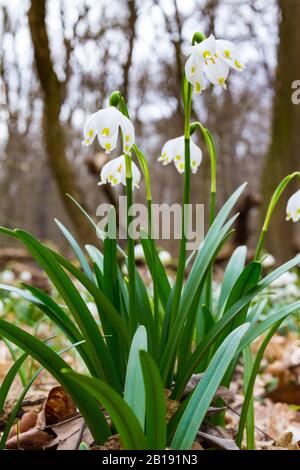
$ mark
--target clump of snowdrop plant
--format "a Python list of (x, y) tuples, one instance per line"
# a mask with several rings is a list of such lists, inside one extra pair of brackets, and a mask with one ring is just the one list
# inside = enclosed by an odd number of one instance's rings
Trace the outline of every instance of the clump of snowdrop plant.
[[(217, 213), (216, 206), (216, 179), (217, 151), (212, 133), (200, 122), (190, 122), (192, 98), (207, 88), (208, 83), (225, 88), (230, 68), (239, 72), (244, 68), (238, 57), (237, 48), (230, 42), (196, 33), (193, 38), (181, 84), (184, 112), (183, 133), (163, 144), (159, 160), (164, 166), (172, 162), (182, 175), (183, 189), (182, 204), (189, 204), (191, 184), (202, 160), (202, 151), (196, 142), (200, 136), (208, 151), (211, 173), (210, 200), (210, 223), (200, 249), (188, 256), (186, 235), (182, 232), (175, 283), (171, 285), (163, 259), (152, 236), (153, 222), (150, 169), (156, 162), (145, 157), (139, 146), (124, 97), (117, 90), (111, 94), (108, 107), (97, 111), (86, 119), (83, 145), (99, 145), (110, 157), (101, 172), (99, 184), (124, 185), (127, 197), (127, 245), (125, 249), (106, 231), (102, 244), (81, 247), (75, 238), (61, 222), (55, 221), (73, 249), (80, 267), (24, 231), (1, 228), (1, 232), (22, 242), (43, 269), (62, 299), (59, 303), (43, 291), (24, 282), (21, 289), (1, 283), (1, 290), (12, 291), (41, 310), (61, 331), (69, 342), (68, 349), (76, 349), (86, 369), (86, 374), (78, 374), (50, 346), (2, 318), (0, 322), (0, 335), (23, 351), (0, 391), (0, 409), (11, 381), (29, 355), (47, 369), (72, 397), (97, 443), (104, 443), (114, 430), (119, 434), (125, 449), (190, 449), (219, 386), (229, 387), (236, 364), (243, 363), (245, 396), (235, 441), (240, 448), (246, 428), (246, 447), (254, 450), (253, 387), (263, 353), (272, 336), (288, 315), (299, 311), (300, 300), (268, 309), (263, 295), (270, 286), (276, 289), (276, 280), (300, 264), (300, 255), (271, 271), (263, 277), (261, 268), (264, 243), (273, 212), (280, 197), (291, 180), (300, 177), (299, 171), (287, 176), (274, 191), (259, 238), (254, 259), (249, 262), (246, 246), (238, 247), (228, 261), (223, 281), (214, 293), (214, 262), (219, 252), (230, 237), (238, 214), (231, 214), (246, 185), (239, 186)], [(131, 238), (128, 228), (132, 218), (130, 211), (141, 177), (145, 183), (149, 226), (137, 242)], [(136, 258), (144, 259), (152, 279), (153, 288), (148, 289), (137, 268)], [(287, 219), (299, 220), (299, 191), (288, 202)], [(168, 424), (166, 417), (166, 390), (180, 405)], [(201, 374), (201, 380), (183, 403), (183, 395), (194, 373)], [(250, 346), (263, 333), (265, 337), (255, 358), (251, 354)], [(17, 404), (0, 443), (3, 449), (11, 424), (19, 409)], [(97, 231), (97, 227), (91, 216), (70, 196), (74, 203)], [(122, 156), (113, 156), (120, 138), (122, 146)], [(224, 414), (221, 407), (216, 422), (224, 425)], [(88, 292), (88, 302), (78, 288), (78, 284)], [(110, 427), (103, 412), (104, 407), (114, 426)], [(182, 210), (182, 227), (185, 227), (187, 215)], [(25, 386), (23, 394), (28, 390), (36, 375)]]

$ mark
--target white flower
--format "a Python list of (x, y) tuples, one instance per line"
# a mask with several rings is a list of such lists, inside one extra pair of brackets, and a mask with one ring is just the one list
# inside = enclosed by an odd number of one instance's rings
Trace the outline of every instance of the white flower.
[[(158, 159), (163, 165), (167, 165), (169, 163), (173, 161), (179, 173), (183, 173), (184, 171), (185, 160), (184, 157), (184, 150), (185, 144), (184, 135), (170, 140), (165, 143), (162, 149), (161, 155)], [(202, 152), (200, 148), (190, 138), (190, 167), (193, 173), (196, 173), (198, 168), (201, 163), (202, 159)]]
[(287, 204), (286, 212), (287, 214), (286, 220), (291, 220), (294, 222), (296, 222), (300, 220), (300, 190), (298, 190), (295, 194), (291, 196)]
[[(122, 155), (110, 161), (104, 165), (101, 171), (101, 175), (100, 176), (101, 180), (98, 185), (106, 184), (107, 182), (114, 186), (121, 184), (126, 185), (126, 170), (125, 157), (126, 156)], [(132, 182), (133, 188), (138, 187), (140, 182), (141, 175), (139, 170), (135, 163), (132, 160)]]
[(171, 263), (172, 261), (172, 256), (168, 251), (162, 250), (164, 251), (159, 252), (159, 257), (163, 265), (167, 265)]
[(106, 153), (109, 153), (116, 148), (119, 131), (119, 128), (121, 128), (123, 143), (123, 153), (129, 153), (135, 138), (133, 125), (129, 119), (120, 112), (117, 108), (112, 106), (100, 110), (88, 117), (84, 126), (84, 132), (83, 130), (84, 139), (82, 143), (84, 146), (88, 146), (92, 144), (97, 135), (101, 147), (105, 150)]
[(2, 281), (6, 283), (10, 283), (10, 282), (14, 281), (15, 277), (13, 272), (8, 270), (4, 270), (2, 274)]
[(31, 281), (32, 277), (32, 275), (30, 271), (26, 270), (24, 271), (22, 271), (20, 275), (20, 280), (24, 282), (28, 282)]
[(271, 254), (268, 254), (263, 258), (262, 262), (262, 266), (266, 267), (264, 268), (269, 268), (275, 265), (276, 261), (276, 259)]
[(190, 55), (185, 66), (185, 72), (187, 79), (193, 86), (197, 94), (200, 93), (206, 88), (206, 84), (204, 76), (214, 85), (219, 85), (226, 88), (226, 80), (228, 76), (230, 67), (238, 71), (243, 71), (244, 67), (239, 60), (236, 47), (230, 41), (222, 40), (216, 40), (212, 34), (206, 39), (190, 48)]
[(134, 248), (135, 258), (136, 260), (140, 260), (141, 261), (145, 259), (143, 247), (141, 244), (136, 244)]

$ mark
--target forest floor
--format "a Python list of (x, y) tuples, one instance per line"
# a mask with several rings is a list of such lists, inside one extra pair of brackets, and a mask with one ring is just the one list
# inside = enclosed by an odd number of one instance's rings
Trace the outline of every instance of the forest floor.
[[(256, 437), (256, 448), (274, 450), (281, 449), (298, 450), (300, 442), (300, 359), (298, 333), (289, 331), (286, 335), (275, 334), (266, 351), (260, 373), (256, 381), (254, 394)], [(62, 389), (47, 372), (43, 371), (32, 386), (24, 399), (18, 416), (19, 420), (12, 429), (6, 445), (7, 449), (38, 449), (71, 450), (78, 449), (81, 442), (85, 442), (88, 447), (93, 446), (93, 440), (74, 404)], [(210, 417), (202, 426), (194, 448), (200, 450), (212, 447), (222, 449), (235, 449), (234, 438), (236, 431), (243, 399), (242, 374), (242, 364), (237, 369), (230, 390), (219, 389), (218, 393), (224, 400), (226, 408), (225, 427), (213, 425)], [(4, 408), (4, 412), (0, 417), (0, 433), (3, 429), (23, 387), (18, 377), (14, 383)], [(0, 342), (0, 384), (12, 364), (10, 358), (4, 362), (2, 358), (10, 356), (6, 346)], [(120, 443), (115, 435), (102, 449), (120, 449)], [(66, 354), (64, 358), (78, 370), (79, 365), (73, 355)], [(175, 403), (167, 399), (170, 416), (177, 407)], [(260, 342), (256, 342), (253, 348), (254, 354)], [(38, 366), (33, 363), (30, 367), (34, 368)], [(212, 406), (210, 415), (214, 415)]]

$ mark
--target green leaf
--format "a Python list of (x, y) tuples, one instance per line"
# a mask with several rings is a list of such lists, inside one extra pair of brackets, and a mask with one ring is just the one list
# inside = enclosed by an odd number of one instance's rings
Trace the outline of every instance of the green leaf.
[(163, 386), (160, 375), (159, 370), (150, 354), (144, 351), (140, 351), (140, 356), (142, 367), (146, 397), (146, 435), (149, 448), (155, 450), (164, 450), (166, 446), (167, 425), (166, 420), (166, 405)]
[[(206, 274), (223, 240), (226, 239), (228, 232), (237, 217), (235, 216), (228, 221), (223, 228), (213, 235), (213, 239), (207, 236), (194, 264), (182, 295), (180, 302), (178, 314), (172, 323), (170, 321), (170, 330), (167, 342), (161, 360), (160, 369), (165, 383), (173, 363), (183, 329), (186, 318), (192, 307), (196, 309), (198, 300), (201, 294), (201, 290), (206, 280)], [(218, 222), (218, 217), (215, 221)]]
[[(251, 373), (248, 372), (249, 376), (247, 382), (247, 386), (246, 390), (240, 418), (238, 430), (236, 440), (237, 445), (241, 448), (242, 443), (244, 427), (248, 418), (249, 414), (249, 409), (251, 409), (251, 405), (253, 398), (253, 390), (256, 377), (259, 371), (260, 364), (263, 357), (265, 351), (272, 337), (275, 333), (283, 320), (283, 318), (274, 324), (263, 341), (256, 355), (254, 363), (252, 367)], [(254, 440), (254, 428), (252, 431), (252, 440)], [(253, 442), (250, 443), (253, 444)]]
[(116, 371), (114, 363), (102, 337), (96, 322), (77, 289), (56, 260), (52, 253), (36, 239), (25, 231), (17, 230), (16, 232), (19, 238), (29, 250), (47, 274), (58, 291), (64, 300), (80, 329), (84, 338), (96, 371), (99, 376), (104, 378), (113, 386), (120, 389), (121, 385)]
[(227, 368), (235, 355), (241, 339), (249, 328), (249, 324), (244, 324), (232, 332), (223, 342), (215, 354), (199, 383), (192, 394), (191, 398), (183, 414), (172, 441), (171, 446), (174, 450), (187, 450), (191, 448), (198, 431), (218, 387), (222, 380)]
[(0, 414), (3, 410), (3, 408), (8, 394), (14, 380), (19, 371), (22, 366), (28, 355), (27, 353), (23, 353), (17, 360), (10, 369), (6, 375), (1, 385), (0, 390)]
[(143, 378), (140, 360), (139, 352), (143, 350), (147, 351), (147, 333), (145, 327), (141, 325), (137, 329), (132, 341), (128, 360), (124, 392), (124, 399), (134, 412), (143, 430), (144, 429), (145, 417), (145, 394)]
[(148, 448), (144, 434), (137, 418), (132, 410), (117, 392), (105, 383), (99, 380), (67, 370), (63, 372), (66, 374), (73, 383), (85, 388), (91, 397), (95, 397), (108, 412), (126, 450), (144, 450)]
[(108, 425), (102, 413), (95, 400), (81, 387), (70, 381), (67, 375), (61, 373), (62, 369), (71, 369), (65, 361), (56, 354), (53, 350), (33, 336), (12, 324), (0, 319), (0, 334), (29, 354), (48, 370), (48, 371), (62, 386), (71, 397), (76, 404), (87, 424), (96, 442), (103, 443), (110, 434)]
[[(223, 315), (241, 298), (252, 290), (257, 284), (260, 278), (261, 272), (261, 263), (254, 261), (249, 264), (242, 272), (234, 284), (229, 294), (223, 311)], [(215, 345), (215, 351), (218, 346), (229, 333), (238, 326), (246, 321), (247, 312), (250, 304), (250, 301), (235, 317), (230, 323), (223, 331)]]
[[(8, 436), (21, 407), (27, 393), (30, 388), (36, 379), (39, 375), (44, 369), (43, 367), (39, 368), (25, 385), (14, 406), (10, 414), (0, 441), (0, 450), (4, 450)], [(75, 347), (79, 347), (79, 343), (75, 343), (75, 344), (68, 346), (60, 351), (58, 354), (60, 355), (66, 352)], [(0, 409), (1, 412), (1, 406)]]
[[(91, 225), (95, 230), (96, 234), (99, 235), (104, 235), (103, 233), (101, 234), (97, 225), (92, 218), (83, 208), (71, 195), (67, 194), (67, 195), (69, 198), (78, 208), (85, 216)], [(117, 246), (118, 250), (121, 255), (122, 255), (126, 260), (127, 256), (123, 249), (118, 245)], [(102, 237), (103, 236), (99, 237), (102, 238)]]
[(89, 265), (85, 256), (78, 243), (74, 237), (70, 232), (58, 219), (54, 219), (55, 222), (65, 237), (68, 241), (75, 255), (79, 261), (82, 267), (82, 268), (88, 277), (93, 283), (94, 281), (94, 276)]
[(136, 303), (137, 307), (138, 319), (139, 324), (143, 324), (147, 331), (148, 344), (148, 348), (151, 354), (154, 354), (155, 346), (159, 340), (155, 334), (155, 329), (152, 311), (150, 305), (148, 292), (142, 279), (137, 269), (135, 269), (136, 295)]
[(242, 272), (244, 268), (246, 260), (247, 252), (247, 246), (239, 246), (233, 253), (228, 263), (225, 271), (220, 294), (219, 298), (218, 307), (217, 312), (218, 310), (217, 318), (221, 317), (226, 303), (230, 293), (235, 283)]
[[(117, 243), (116, 238), (111, 238), (107, 232), (105, 235), (104, 244), (103, 269), (103, 292), (106, 296), (112, 303), (119, 312), (120, 306), (119, 286), (118, 277), (117, 249)], [(115, 209), (113, 208), (109, 211), (108, 218), (108, 227), (112, 222), (112, 220), (115, 220)]]
[[(45, 249), (48, 250), (60, 265), (75, 277), (90, 293), (93, 297), (102, 316), (105, 315), (117, 331), (125, 347), (129, 348), (129, 335), (123, 320), (122, 319), (111, 303), (90, 279), (80, 270), (64, 257), (50, 248), (44, 246)], [(16, 232), (6, 228), (0, 227), (0, 232), (18, 239), (20, 239)]]
[(58, 305), (55, 301), (42, 290), (30, 285), (22, 283), (25, 289), (29, 290), (38, 301), (42, 302), (42, 307), (40, 306), (41, 309), (66, 336), (69, 340), (71, 344), (79, 343), (76, 348), (81, 357), (92, 375), (96, 375), (96, 372), (93, 363), (90, 358), (88, 348), (86, 347), (85, 340), (83, 344), (81, 342), (83, 338), (81, 333), (66, 313), (63, 308)]
[(177, 379), (176, 384), (172, 396), (176, 399), (180, 398), (183, 390), (190, 377), (194, 372), (209, 349), (212, 346), (224, 329), (238, 313), (275, 280), (287, 271), (291, 269), (300, 263), (300, 254), (283, 265), (257, 283), (257, 286), (249, 293), (245, 295), (232, 306), (215, 325), (206, 336), (204, 340), (198, 345), (191, 357), (186, 364), (185, 370)]

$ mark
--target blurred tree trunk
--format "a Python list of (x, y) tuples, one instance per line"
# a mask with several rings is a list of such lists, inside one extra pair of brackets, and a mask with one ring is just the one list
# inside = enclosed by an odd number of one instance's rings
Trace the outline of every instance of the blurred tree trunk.
[[(273, 107), (273, 114), (271, 144), (268, 152), (262, 177), (262, 189), (264, 197), (264, 213), (272, 193), (279, 182), (287, 174), (299, 169), (300, 133), (300, 106), (293, 104), (291, 99), (292, 91), (291, 85), (294, 80), (300, 79), (300, 30), (299, 26), (300, 0), (278, 0), (281, 15), (280, 28), (280, 39), (278, 49), (278, 62), (275, 83), (275, 91)], [(297, 249), (295, 245), (295, 224), (285, 222), (285, 209), (288, 196), (295, 191), (295, 187), (289, 187), (275, 210), (267, 242), (267, 247), (275, 256), (278, 262), (285, 260), (293, 255)]]
[(77, 233), (78, 238), (84, 243), (95, 241), (96, 235), (88, 222), (84, 216), (66, 196), (66, 192), (70, 194), (85, 208), (85, 202), (82, 190), (77, 185), (72, 165), (68, 160), (66, 154), (66, 141), (63, 127), (60, 121), (60, 113), (63, 102), (64, 89), (64, 85), (59, 81), (54, 69), (50, 53), (49, 40), (46, 27), (46, 0), (32, 0), (28, 15), (31, 36), (34, 49), (34, 57), (38, 75), (44, 96), (43, 119), (43, 129), (46, 151), (48, 156), (50, 167), (54, 176), (65, 207), (73, 223)]

